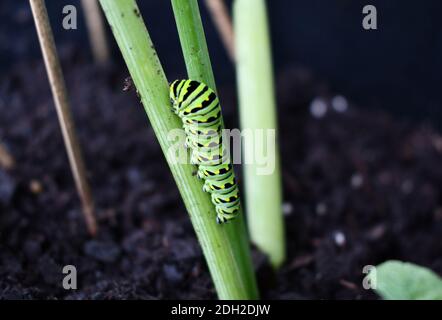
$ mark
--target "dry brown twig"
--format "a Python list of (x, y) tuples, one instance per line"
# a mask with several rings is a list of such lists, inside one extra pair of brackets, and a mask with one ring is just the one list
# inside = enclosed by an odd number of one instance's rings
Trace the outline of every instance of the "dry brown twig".
[(108, 64), (110, 57), (109, 49), (105, 31), (104, 24), (99, 5), (98, 0), (82, 0), (82, 5), (88, 31), (90, 41), (95, 61), (102, 66)]
[(80, 148), (76, 134), (69, 105), (67, 92), (53, 36), (52, 30), (50, 25), (47, 11), (44, 0), (29, 0), (31, 7), (42, 51), (51, 88), (59, 121), (61, 127), (65, 145), (78, 192), (82, 202), (83, 208), (83, 212), (88, 230), (91, 235), (95, 235), (97, 231), (97, 227), (94, 212), (94, 207), (92, 195), (86, 177), (86, 172)]
[(1, 143), (0, 144), (0, 166), (7, 170), (10, 170), (14, 168), (15, 164), (15, 160), (5, 146)]
[(235, 62), (235, 54), (234, 35), (232, 23), (231, 19), (226, 6), (223, 0), (206, 0), (205, 2), (207, 7), (218, 30), (222, 39), (224, 45), (231, 60)]

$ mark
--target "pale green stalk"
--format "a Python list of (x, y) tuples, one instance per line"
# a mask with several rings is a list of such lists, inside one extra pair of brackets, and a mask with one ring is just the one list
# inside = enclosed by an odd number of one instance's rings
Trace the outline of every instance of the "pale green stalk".
[(277, 130), (276, 107), (269, 31), (265, 4), (265, 0), (234, 0), (234, 22), (236, 57), (237, 76), (241, 125), (241, 130), (252, 130), (255, 135), (244, 135), (244, 156), (257, 156), (259, 144), (254, 142), (261, 134), (276, 133), (276, 139), (265, 140), (270, 169), (274, 163), (274, 170), (263, 170), (263, 165), (258, 163), (256, 157), (252, 163), (243, 165), (244, 170), (246, 197), (246, 205), (249, 230), (252, 241), (265, 253), (269, 256), (270, 260), (275, 267), (279, 267), (285, 259), (285, 250), (284, 227), (282, 211), (281, 178), (277, 137)]

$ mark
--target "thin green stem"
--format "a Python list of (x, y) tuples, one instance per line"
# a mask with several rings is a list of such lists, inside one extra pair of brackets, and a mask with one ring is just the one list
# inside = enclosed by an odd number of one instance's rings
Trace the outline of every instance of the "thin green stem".
[(241, 234), (232, 235), (232, 231), (238, 229), (238, 224), (234, 223), (227, 226), (216, 224), (215, 220), (216, 214), (209, 195), (202, 191), (202, 182), (193, 176), (194, 166), (187, 164), (177, 164), (175, 155), (171, 150), (177, 149), (177, 143), (169, 134), (182, 127), (180, 119), (171, 112), (170, 107), (168, 83), (162, 67), (142, 18), (136, 2), (132, 0), (99, 0), (108, 20), (145, 109), (170, 168), (191, 219), (194, 228), (202, 248), (218, 294), (220, 299), (247, 299), (256, 297), (256, 289), (249, 286), (247, 273), (251, 273), (251, 264), (247, 264), (242, 257), (237, 257), (244, 249), (244, 239)]
[(214, 90), (216, 87), (209, 54), (203, 27), (199, 11), (198, 2), (195, 0), (172, 0), (172, 4), (180, 40), (189, 78), (195, 80), (202, 82), (206, 84)]
[[(171, 0), (183, 53), (189, 78), (205, 83), (214, 90), (217, 91), (205, 36), (197, 0)], [(251, 259), (249, 242), (242, 212), (239, 212), (239, 218), (230, 225), (224, 226), (226, 232), (227, 238), (230, 242), (233, 250), (233, 256), (239, 265), (238, 274), (241, 274), (241, 279), (247, 292), (247, 299), (257, 299), (258, 293), (255, 276)]]
[(284, 226), (282, 213), (281, 178), (277, 137), (276, 108), (271, 52), (265, 0), (234, 0), (234, 21), (237, 74), (241, 123), (241, 130), (252, 130), (253, 135), (244, 136), (244, 145), (245, 155), (256, 155), (256, 143), (258, 136), (264, 130), (267, 153), (268, 167), (264, 168), (255, 161), (253, 163), (244, 165), (244, 170), (246, 197), (246, 205), (251, 239), (262, 251), (268, 255), (273, 265), (277, 267), (283, 263), (285, 256)]

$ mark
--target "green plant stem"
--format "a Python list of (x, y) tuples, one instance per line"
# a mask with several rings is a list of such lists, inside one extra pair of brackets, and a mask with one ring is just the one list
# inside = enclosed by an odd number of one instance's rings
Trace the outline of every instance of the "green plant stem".
[[(253, 140), (258, 132), (257, 130), (273, 130), (277, 132), (275, 95), (274, 90), (271, 52), (265, 0), (234, 0), (234, 21), (237, 75), (241, 124), (241, 129), (252, 129), (255, 135), (244, 136), (244, 149), (246, 154), (251, 154), (256, 146)], [(273, 155), (276, 163), (272, 174), (259, 174), (261, 166), (255, 161), (251, 164), (244, 164), (244, 170), (248, 224), (252, 241), (268, 256), (275, 267), (281, 266), (285, 258), (284, 226), (282, 212), (281, 179), (278, 145), (274, 139), (267, 147), (269, 160)], [(270, 153), (273, 148), (274, 154)]]
[[(214, 90), (217, 91), (205, 36), (197, 0), (171, 0), (183, 53), (189, 78), (205, 83)], [(230, 242), (233, 249), (235, 258), (242, 267), (240, 270), (241, 275), (241, 279), (245, 284), (248, 293), (247, 298), (252, 299), (258, 298), (258, 293), (256, 280), (251, 259), (249, 241), (242, 211), (240, 210), (239, 217), (230, 224), (224, 226), (226, 237)]]
[(198, 2), (195, 0), (171, 0), (172, 4), (181, 44), (189, 78), (195, 80), (205, 83), (215, 91), (216, 87), (209, 54), (201, 19), (199, 12)]
[(191, 219), (194, 228), (202, 248), (218, 294), (220, 299), (241, 299), (256, 298), (256, 293), (248, 282), (247, 274), (252, 272), (251, 267), (237, 254), (243, 249), (244, 241), (240, 234), (235, 237), (231, 234), (232, 228), (237, 228), (233, 222), (230, 226), (220, 226), (215, 223), (216, 214), (209, 195), (202, 191), (202, 182), (193, 176), (194, 166), (187, 164), (174, 164), (175, 159), (170, 150), (176, 147), (176, 142), (168, 138), (168, 134), (175, 129), (182, 128), (180, 119), (171, 112), (170, 107), (168, 82), (136, 3), (134, 0), (99, 0), (113, 32), (135, 85), (138, 91), (152, 127), (163, 151)]

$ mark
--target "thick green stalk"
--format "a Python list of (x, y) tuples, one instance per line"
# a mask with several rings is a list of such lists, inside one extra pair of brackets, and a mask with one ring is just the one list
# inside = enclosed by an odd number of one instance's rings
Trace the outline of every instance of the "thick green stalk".
[[(241, 124), (241, 130), (250, 129), (256, 134), (244, 136), (244, 146), (245, 154), (257, 156), (254, 150), (258, 145), (253, 141), (261, 134), (260, 130), (264, 129), (264, 133), (277, 132), (276, 107), (270, 42), (266, 9), (264, 0), (234, 0), (234, 21), (237, 75)], [(252, 241), (264, 252), (268, 255), (273, 265), (277, 267), (283, 263), (285, 256), (284, 226), (282, 213), (281, 178), (278, 146), (275, 138), (268, 142), (267, 149), (269, 160), (274, 160), (274, 171), (265, 172), (257, 160), (243, 166), (244, 170), (246, 197), (246, 204), (249, 229)]]
[[(216, 87), (209, 54), (197, 0), (172, 0), (173, 10), (189, 78), (198, 81), (203, 82), (216, 91)], [(238, 271), (240, 272), (242, 281), (247, 289), (247, 299), (254, 299), (258, 298), (258, 293), (256, 280), (251, 259), (249, 241), (244, 221), (243, 215), (241, 210), (238, 218), (224, 227), (226, 234), (226, 241), (229, 241), (234, 252), (234, 257), (241, 267)]]
[(241, 238), (233, 238), (229, 231), (234, 225), (226, 226), (217, 225), (215, 221), (216, 214), (209, 195), (202, 191), (202, 182), (193, 176), (194, 166), (187, 164), (175, 164), (176, 160), (170, 150), (177, 147), (175, 141), (168, 139), (168, 135), (172, 130), (181, 128), (181, 120), (171, 112), (170, 107), (168, 84), (162, 67), (135, 1), (131, 0), (99, 0), (113, 32), (152, 126), (162, 149), (185, 204), (200, 243), (212, 276), (219, 298), (224, 299), (245, 299), (257, 297), (244, 275), (251, 271), (249, 267), (238, 255), (238, 248), (243, 245)]

